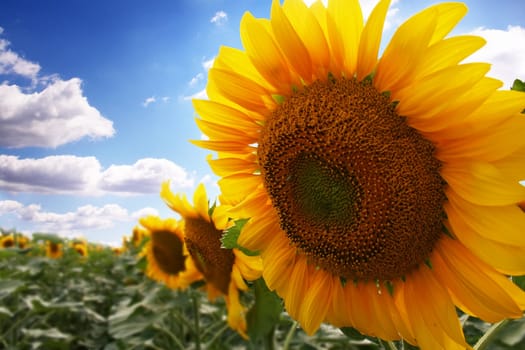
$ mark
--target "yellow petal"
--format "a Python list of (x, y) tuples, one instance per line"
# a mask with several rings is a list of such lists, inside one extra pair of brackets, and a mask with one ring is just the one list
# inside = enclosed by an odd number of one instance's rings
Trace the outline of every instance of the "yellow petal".
[(256, 129), (260, 129), (260, 125), (253, 119), (249, 116), (241, 111), (230, 106), (208, 100), (193, 100), (193, 106), (198, 115), (203, 119), (219, 124), (227, 126), (233, 126), (243, 130), (250, 130), (250, 134)]
[(269, 244), (273, 238), (272, 232), (280, 232), (280, 228), (278, 222), (274, 216), (268, 215), (269, 216), (253, 218), (245, 224), (238, 238), (238, 244), (241, 246), (253, 251), (257, 251)]
[[(310, 277), (310, 270), (305, 258), (301, 256), (298, 256), (297, 260), (293, 266), (293, 270), (289, 277), (287, 290), (289, 291), (286, 296), (283, 295), (286, 308), (291, 317), (298, 320), (301, 314), (301, 309), (306, 292), (311, 288)], [(263, 275), (266, 281), (266, 259), (264, 259), (265, 267), (263, 271)], [(281, 268), (275, 272), (280, 273)]]
[(219, 158), (217, 159), (208, 159), (208, 163), (210, 167), (215, 174), (220, 177), (225, 176), (242, 173), (249, 174), (253, 174), (258, 168), (258, 164), (239, 158)]
[(416, 273), (420, 277), (414, 285), (415, 290), (418, 291), (418, 295), (423, 318), (438, 339), (441, 332), (444, 332), (451, 340), (459, 345), (463, 345), (467, 347), (458, 317), (453, 303), (445, 289), (438, 282), (431, 271), (426, 266), (422, 266)]
[[(521, 275), (525, 274), (525, 248), (502, 244), (495, 241), (486, 239), (480, 236), (469, 227), (460, 222), (454, 222), (450, 221), (449, 229), (455, 236), (462, 243), (476, 256), (483, 261), (492, 266), (499, 272), (511, 275)], [(447, 204), (444, 209), (448, 212)]]
[(200, 183), (194, 193), (193, 200), (193, 206), (200, 217), (204, 219), (210, 223), (210, 218), (208, 212), (209, 208), (208, 199), (206, 191), (204, 184)]
[(272, 36), (267, 29), (267, 20), (259, 19), (254, 18), (250, 13), (245, 13), (241, 21), (241, 40), (244, 48), (249, 58), (253, 65), (260, 74), (263, 77), (273, 86), (284, 95), (290, 94), (293, 81), (291, 73), (285, 58)]
[(247, 77), (261, 86), (275, 93), (276, 91), (259, 73), (252, 64), (245, 51), (230, 47), (224, 46), (220, 46), (219, 52), (214, 61), (213, 67), (228, 70), (234, 71), (239, 75)]
[[(518, 91), (504, 90), (506, 91), (495, 91), (487, 100), (484, 104), (470, 114), (466, 116), (464, 124), (460, 124), (458, 128), (447, 130), (444, 136), (449, 135), (447, 138), (462, 138), (470, 134), (484, 131), (488, 128), (492, 128), (507, 120), (519, 117), (522, 110), (525, 106), (525, 93)], [(468, 127), (468, 132), (463, 129)]]
[(390, 0), (383, 0), (377, 4), (370, 15), (362, 32), (359, 44), (356, 72), (357, 74), (357, 79), (360, 81), (372, 72), (376, 65), (378, 52), (380, 47), (383, 28), (387, 12), (390, 4)]
[(211, 139), (230, 140), (237, 142), (248, 144), (255, 143), (258, 139), (258, 130), (253, 131), (252, 136), (243, 131), (250, 131), (245, 129), (244, 130), (236, 127), (222, 125), (217, 123), (211, 122), (207, 120), (197, 118), (195, 121), (200, 130)]
[(481, 37), (466, 35), (461, 36), (455, 36), (438, 42), (427, 49), (422, 59), (422, 64), (416, 75), (415, 74), (414, 79), (420, 78), (445, 68), (456, 65), (464, 59), (482, 47), (486, 41)]
[(365, 284), (366, 293), (370, 299), (370, 304), (374, 321), (378, 331), (378, 335), (381, 339), (388, 340), (396, 340), (400, 339), (397, 329), (397, 325), (393, 321), (393, 320), (389, 311), (389, 304), (393, 302), (392, 297), (387, 290), (383, 290), (371, 282)]
[(474, 162), (463, 164), (455, 164), (445, 165), (441, 172), (442, 177), (445, 179), (452, 190), (466, 200), (474, 204), (492, 206), (503, 206), (516, 204), (525, 198), (525, 187), (521, 186), (518, 182), (512, 182), (505, 178), (499, 170), (489, 163)]
[(405, 22), (397, 29), (379, 61), (377, 68), (377, 72), (374, 78), (374, 84), (381, 91), (389, 91), (393, 92), (407, 86), (411, 81), (410, 76), (415, 75), (419, 64), (428, 46), (436, 27), (437, 19), (437, 13), (428, 9), (415, 15)]
[[(442, 327), (443, 315), (447, 319), (451, 318), (448, 316), (451, 312), (457, 318), (450, 323), (447, 328), (457, 329), (454, 333), (461, 332), (461, 330), (453, 305), (447, 298), (443, 292), (440, 292), (442, 299), (438, 300), (428, 298), (428, 290), (437, 285), (437, 288), (442, 288), (436, 283), (432, 283), (432, 286), (425, 287), (425, 282), (429, 279), (421, 275), (421, 269), (410, 276), (412, 280), (407, 280), (404, 295), (404, 303), (416, 340), (418, 346), (423, 349), (451, 349), (464, 350), (469, 347), (464, 341), (457, 343), (451, 339)], [(445, 309), (436, 310), (435, 304)], [(439, 319), (433, 318), (438, 316)], [(426, 269), (426, 267), (421, 268)]]
[(460, 220), (481, 236), (501, 243), (518, 246), (524, 246), (525, 220), (525, 214), (519, 207), (514, 204), (506, 206), (500, 206), (496, 207), (475, 205), (463, 199), (451, 190), (447, 195), (449, 202), (447, 213), (449, 220), (454, 216), (454, 222)]
[(213, 101), (217, 99), (212, 96), (220, 95), (240, 106), (249, 110), (254, 110), (263, 113), (269, 109), (275, 107), (275, 103), (271, 98), (270, 92), (255, 82), (232, 71), (215, 68), (210, 68), (208, 75), (208, 79), (207, 92)]
[(328, 273), (321, 269), (311, 269), (310, 284), (310, 288), (307, 290), (301, 306), (302, 309), (299, 317), (301, 325), (307, 334), (312, 335), (319, 327), (324, 320), (327, 312), (332, 301), (332, 286), (334, 278), (330, 273)]
[(449, 2), (447, 3), (443, 3), (431, 6), (428, 10), (437, 11), (438, 13), (438, 21), (432, 38), (429, 44), (433, 44), (438, 41), (444, 38), (457, 24), (467, 13), (468, 9), (464, 3), (458, 2)]
[(330, 0), (328, 4), (327, 26), (332, 58), (338, 71), (331, 72), (338, 77), (341, 73), (350, 78), (355, 74), (357, 65), (357, 57), (359, 50), (359, 42), (363, 26), (363, 19), (360, 5), (358, 0)]
[(521, 317), (522, 311), (519, 304), (523, 305), (525, 301), (525, 294), (505, 276), (498, 272), (476, 257), (460, 243), (445, 237), (436, 248), (438, 254), (433, 265), (437, 275), (442, 281), (443, 285), (454, 291), (454, 295), (469, 309), (478, 311), (475, 316), (486, 316), (485, 321), (496, 322), (504, 318), (513, 317)]
[(230, 176), (221, 178), (218, 182), (221, 189), (222, 194), (230, 200), (237, 203), (243, 200), (246, 196), (254, 191), (259, 185), (261, 180), (260, 180), (259, 176), (240, 174), (230, 175)]
[(309, 52), (281, 7), (278, 0), (274, 0), (272, 3), (271, 14), (271, 25), (278, 45), (287, 59), (289, 63), (298, 74), (308, 83), (312, 81), (312, 67)]
[[(448, 130), (452, 127), (456, 127), (465, 121), (468, 116), (478, 109), (480, 105), (487, 101), (502, 84), (500, 80), (484, 77), (469, 89), (457, 95), (457, 97), (442, 102), (442, 106), (436, 106), (420, 112), (417, 118), (410, 118), (410, 124), (411, 126), (424, 133), (427, 138), (436, 144), (440, 144), (440, 141), (444, 139), (443, 133), (444, 128)], [(450, 135), (444, 138), (450, 138)]]
[(458, 94), (460, 94), (466, 91), (483, 78), (490, 68), (490, 64), (478, 63), (470, 63), (446, 68), (422, 79), (417, 81), (412, 85), (398, 91), (393, 91), (391, 95), (391, 99), (399, 101), (397, 108), (398, 114), (408, 117), (410, 119), (417, 118), (427, 110), (436, 108), (438, 109), (443, 108), (445, 101), (456, 98)]
[(249, 145), (245, 143), (232, 141), (224, 141), (202, 140), (190, 140), (191, 143), (199, 147), (216, 151), (221, 152), (226, 152), (236, 154), (248, 154), (252, 153), (255, 149), (254, 147)]
[(293, 26), (309, 53), (312, 66), (312, 78), (316, 78), (324, 81), (327, 76), (330, 63), (330, 50), (321, 26), (312, 12), (308, 9), (303, 0), (286, 0), (283, 5), (283, 10)]
[[(263, 269), (262, 274), (270, 290), (276, 290), (279, 295), (283, 297), (288, 296), (288, 289), (292, 288), (290, 283), (294, 272), (294, 266), (298, 263), (295, 258), (296, 254), (295, 249), (291, 249), (286, 238), (282, 234), (272, 239), (267, 249), (263, 260)], [(292, 295), (298, 291), (291, 291)]]

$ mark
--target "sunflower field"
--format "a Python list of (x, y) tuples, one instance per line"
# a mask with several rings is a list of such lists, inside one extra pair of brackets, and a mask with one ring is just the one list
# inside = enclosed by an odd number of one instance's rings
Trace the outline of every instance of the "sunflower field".
[[(148, 261), (139, 254), (141, 246), (146, 245), (147, 237), (136, 246), (128, 240), (118, 248), (89, 243), (84, 241), (66, 240), (55, 235), (34, 233), (31, 238), (3, 230), (0, 252), (0, 349), (102, 349), (289, 349), (349, 349), (371, 350), (418, 349), (404, 342), (387, 342), (375, 337), (364, 336), (353, 328), (335, 328), (325, 324), (312, 336), (307, 335), (285, 311), (279, 296), (268, 290), (262, 278), (250, 283), (249, 289), (242, 294), (242, 301), (250, 306), (247, 315), (249, 340), (245, 339), (229, 327), (226, 320), (227, 310), (223, 299), (210, 302), (200, 283), (194, 283), (188, 289), (176, 291), (147, 277), (144, 272)], [(476, 349), (525, 349), (525, 318), (506, 322), (495, 326), (458, 312), (467, 340), (472, 346), (481, 341)], [(51, 244), (59, 244), (60, 254), (54, 253), (47, 248)], [(85, 246), (83, 250), (74, 248), (80, 243)], [(517, 283), (525, 284), (525, 279), (516, 279)], [(488, 335), (489, 341), (483, 340)]]

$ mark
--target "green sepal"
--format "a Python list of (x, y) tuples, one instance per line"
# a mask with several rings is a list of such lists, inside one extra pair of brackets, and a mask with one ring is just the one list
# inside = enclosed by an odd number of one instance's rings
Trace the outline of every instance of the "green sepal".
[(250, 340), (256, 340), (262, 338), (264, 338), (274, 330), (275, 326), (279, 323), (281, 314), (283, 311), (283, 305), (282, 301), (275, 292), (269, 290), (263, 278), (260, 278), (253, 283), (255, 299), (255, 304), (247, 311), (246, 319), (248, 326), (248, 335), (250, 336)]
[(259, 255), (259, 253), (247, 249), (241, 246), (237, 242), (238, 238), (243, 227), (249, 219), (239, 219), (234, 221), (234, 225), (224, 231), (221, 240), (221, 248), (230, 249), (239, 249), (245, 254), (249, 256), (254, 256)]
[(520, 80), (521, 79), (515, 79), (511, 88), (511, 90), (512, 90), (518, 91), (525, 92), (525, 82)]
[(285, 97), (282, 95), (276, 94), (272, 94), (271, 96), (274, 101), (278, 104), (280, 105), (281, 104), (285, 101)]

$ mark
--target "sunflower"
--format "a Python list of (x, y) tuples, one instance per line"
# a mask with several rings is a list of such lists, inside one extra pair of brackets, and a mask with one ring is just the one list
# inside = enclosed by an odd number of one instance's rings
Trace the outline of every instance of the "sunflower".
[(22, 249), (28, 248), (28, 247), (30, 243), (30, 239), (27, 237), (23, 235), (19, 234), (17, 238), (17, 243), (19, 248)]
[(10, 235), (4, 235), (4, 236), (0, 238), (0, 247), (3, 248), (9, 248), (14, 247), (15, 243), (14, 237), (13, 234), (8, 234)]
[(246, 310), (240, 302), (240, 295), (239, 290), (244, 291), (249, 288), (243, 279), (254, 280), (260, 277), (262, 266), (260, 257), (246, 255), (238, 249), (225, 249), (221, 247), (221, 240), (224, 230), (233, 224), (226, 215), (226, 210), (230, 207), (225, 205), (209, 208), (207, 195), (204, 185), (200, 184), (195, 191), (193, 199), (194, 206), (190, 204), (185, 196), (175, 195), (170, 191), (169, 182), (163, 182), (161, 192), (161, 196), (170, 208), (180, 214), (184, 222), (184, 232), (186, 244), (191, 255), (194, 259), (198, 270), (204, 275), (208, 297), (212, 302), (220, 295), (224, 296), (228, 311), (228, 325), (242, 336), (248, 338), (246, 333), (247, 327), (245, 316)]
[(145, 256), (148, 262), (146, 270), (146, 275), (152, 279), (161, 282), (174, 289), (185, 289), (192, 283), (202, 279), (202, 276), (197, 269), (193, 260), (189, 254), (184, 242), (183, 227), (176, 219), (171, 218), (163, 220), (155, 216), (148, 216), (140, 219), (140, 222), (150, 239), (145, 243), (140, 256)]
[(63, 244), (58, 242), (46, 241), (45, 246), (46, 252), (46, 256), (50, 258), (55, 259), (62, 257), (63, 253)]
[(140, 247), (143, 241), (148, 235), (148, 231), (142, 227), (136, 225), (133, 229), (132, 233), (131, 240), (132, 245), (136, 248)]
[(88, 255), (88, 245), (86, 241), (84, 240), (78, 240), (80, 241), (76, 241), (72, 242), (71, 247), (74, 250), (82, 257), (87, 257)]
[(525, 304), (525, 295), (506, 276), (525, 274), (525, 215), (516, 204), (525, 199), (525, 188), (518, 183), (525, 178), (525, 118), (519, 113), (525, 105), (525, 93), (498, 90), (503, 83), (486, 76), (490, 65), (483, 63), (460, 63), (485, 43), (483, 39), (471, 35), (445, 37), (468, 11), (463, 3), (440, 3), (417, 13), (400, 26), (378, 59), (381, 36), (389, 1), (381, 0), (364, 23), (358, 0), (329, 0), (326, 8), (319, 0), (309, 8), (300, 0), (285, 0), (283, 4), (273, 1), (270, 19), (259, 19), (246, 12), (241, 22), (242, 50), (222, 46), (208, 75), (207, 100), (194, 100), (198, 126), (210, 139), (192, 142), (197, 145), (217, 152), (218, 157), (208, 162), (219, 177), (222, 196), (237, 204), (229, 213), (235, 218), (249, 218), (237, 241), (243, 247), (262, 253), (264, 279), (284, 300), (286, 309), (310, 335), (325, 321), (337, 327), (351, 326), (366, 334), (389, 340), (402, 339), (426, 349), (463, 349), (467, 347), (454, 307), (490, 322), (521, 317)]

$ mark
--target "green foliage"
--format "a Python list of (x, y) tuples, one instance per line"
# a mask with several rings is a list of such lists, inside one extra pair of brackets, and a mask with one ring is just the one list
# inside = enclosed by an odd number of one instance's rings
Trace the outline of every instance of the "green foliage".
[[(145, 277), (143, 271), (146, 261), (137, 257), (137, 251), (131, 250), (117, 256), (108, 248), (90, 249), (88, 257), (81, 257), (73, 249), (66, 249), (62, 258), (52, 259), (44, 257), (42, 247), (37, 244), (55, 235), (45, 235), (33, 240), (32, 249), (9, 248), (0, 250), (0, 349), (46, 349), (55, 350), (78, 349), (120, 350), (135, 349), (209, 349), (213, 350), (234, 349), (274, 349), (389, 350), (398, 349), (409, 350), (417, 348), (400, 341), (390, 343), (364, 335), (352, 328), (339, 329), (323, 324), (314, 335), (308, 336), (287, 313), (280, 298), (267, 287), (263, 279), (249, 283), (249, 289), (241, 294), (242, 303), (249, 306), (246, 317), (250, 339), (246, 340), (228, 326), (226, 320), (227, 310), (223, 297), (212, 303), (208, 300), (202, 283), (192, 285), (187, 291), (174, 291)], [(485, 349), (525, 349), (525, 318), (505, 322), (489, 340)], [(490, 324), (458, 312), (467, 341), (472, 346), (492, 328)], [(239, 222), (223, 236), (223, 246), (236, 247), (238, 234), (247, 220)], [(525, 277), (514, 277), (514, 282), (523, 288), (525, 284)]]
[(234, 225), (226, 230), (225, 231), (221, 239), (221, 248), (232, 249), (236, 248), (240, 250), (245, 254), (249, 256), (253, 256), (258, 255), (258, 252), (253, 252), (239, 245), (238, 245), (237, 241), (241, 231), (244, 226), (250, 219), (239, 219), (234, 222)]

